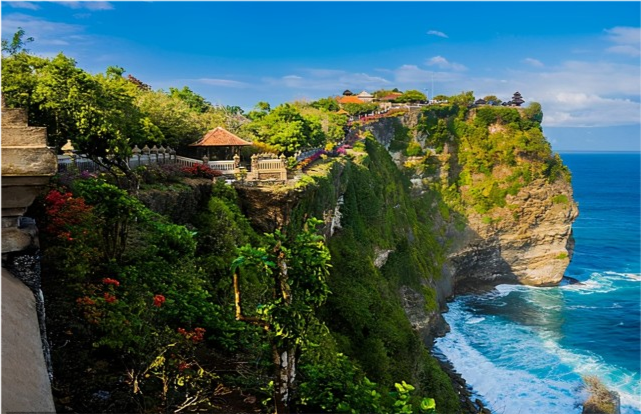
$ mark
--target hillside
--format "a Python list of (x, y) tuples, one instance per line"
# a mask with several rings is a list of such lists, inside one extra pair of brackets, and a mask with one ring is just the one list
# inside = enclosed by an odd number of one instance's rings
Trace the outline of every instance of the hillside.
[[(110, 177), (73, 173), (60, 176), (46, 196), (31, 210), (42, 225), (43, 280), (54, 371), (54, 395), (58, 411), (151, 412), (177, 409), (216, 412), (266, 412), (272, 409), (274, 361), (291, 361), (296, 386), (286, 389), (290, 410), (297, 412), (388, 412), (406, 407), (407, 412), (430, 411), (433, 398), (438, 413), (478, 412), (428, 351), (433, 337), (447, 332), (440, 314), (453, 292), (486, 288), (504, 282), (543, 285), (558, 283), (572, 255), (570, 225), (576, 214), (567, 171), (541, 134), (539, 114), (510, 108), (460, 108), (452, 104), (353, 126), (349, 139), (358, 139), (347, 154), (318, 159), (296, 182), (274, 187), (217, 184), (170, 168), (147, 169), (136, 198), (108, 182)], [(325, 243), (301, 246), (310, 217), (320, 218)], [(269, 281), (287, 275), (292, 278), (282, 300), (273, 302), (273, 294), (284, 287)], [(264, 265), (244, 269), (232, 283), (231, 264), (251, 260)], [(312, 262), (319, 280), (298, 282)], [(291, 349), (292, 360), (274, 354), (276, 349)], [(243, 295), (245, 324), (239, 316), (239, 290)], [(300, 263), (297, 254), (326, 257)], [(294, 299), (304, 302), (290, 302), (289, 289), (300, 289)]]

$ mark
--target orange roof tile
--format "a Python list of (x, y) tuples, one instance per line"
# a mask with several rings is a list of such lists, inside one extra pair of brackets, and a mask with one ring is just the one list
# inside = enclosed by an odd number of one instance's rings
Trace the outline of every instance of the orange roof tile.
[(241, 146), (252, 145), (251, 143), (246, 141), (231, 133), (220, 126), (209, 131), (198, 141), (194, 143), (190, 144), (190, 146)]
[(355, 96), (343, 96), (338, 99), (338, 102), (341, 104), (352, 103), (356, 103), (361, 104), (365, 102)]

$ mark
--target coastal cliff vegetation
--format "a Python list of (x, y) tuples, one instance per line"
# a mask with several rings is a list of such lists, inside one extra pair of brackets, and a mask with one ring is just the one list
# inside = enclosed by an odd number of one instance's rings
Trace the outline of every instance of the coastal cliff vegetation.
[[(518, 212), (509, 199), (536, 180), (569, 182), (570, 175), (541, 133), (541, 106), (533, 102), (528, 108), (470, 107), (470, 93), (448, 97), (448, 104), (424, 106), (411, 126), (404, 118), (410, 111), (391, 111), (387, 119), (373, 122), (392, 135), (386, 146), (368, 121), (351, 123), (328, 99), (271, 106), (263, 101), (245, 115), (240, 108), (214, 106), (187, 87), (157, 91), (115, 66), (102, 74), (90, 75), (63, 54), (47, 59), (28, 54), (19, 35), (12, 45), (3, 44), (3, 98), (7, 106), (28, 108), (30, 124), (47, 126), (52, 147), (60, 147), (70, 138), (78, 149), (108, 168), (99, 174), (71, 170), (58, 175), (28, 213), (39, 222), (48, 331), (53, 363), (53, 391), (58, 412), (298, 412), (455, 413), (472, 412), (427, 347), (453, 282), (445, 271), (456, 235), (475, 213), (491, 224), (499, 220), (498, 208)], [(220, 125), (255, 143), (250, 152), (274, 151), (290, 157), (305, 148), (331, 148), (351, 137), (354, 146), (309, 162), (293, 182), (271, 188), (229, 185), (198, 170), (163, 166), (130, 167), (125, 161), (134, 145), (167, 145), (184, 149), (208, 130)], [(399, 169), (390, 152), (403, 154), (404, 162)], [(566, 194), (557, 194), (556, 204), (570, 203)], [(402, 100), (423, 99), (408, 93)]]

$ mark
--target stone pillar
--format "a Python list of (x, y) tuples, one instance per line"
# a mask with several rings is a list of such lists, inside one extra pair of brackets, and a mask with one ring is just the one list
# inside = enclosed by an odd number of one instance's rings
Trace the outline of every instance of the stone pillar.
[(28, 127), (27, 122), (27, 114), (25, 109), (12, 109), (2, 108), (2, 254), (24, 250), (32, 244), (32, 237), (30, 232), (21, 228), (19, 220), (41, 190), (46, 186), (50, 179), (57, 171), (57, 156), (46, 146), (46, 128), (40, 127)]
[(41, 127), (28, 127), (27, 112), (23, 109), (8, 109), (2, 106), (2, 254), (3, 258), (2, 281), (2, 412), (54, 412), (55, 408), (52, 397), (50, 379), (45, 356), (48, 346), (45, 341), (43, 318), (43, 301), (39, 285), (39, 270), (34, 285), (26, 286), (27, 281), (15, 277), (25, 270), (20, 257), (27, 257), (26, 249), (33, 250), (37, 244), (35, 223), (24, 225), (21, 217), (57, 171), (57, 157), (46, 145), (46, 129)]

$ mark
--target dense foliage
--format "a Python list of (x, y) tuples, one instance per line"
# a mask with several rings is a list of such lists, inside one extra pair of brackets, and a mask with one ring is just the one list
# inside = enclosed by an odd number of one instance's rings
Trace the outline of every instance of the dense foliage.
[(569, 170), (563, 164), (558, 154), (554, 154), (549, 143), (543, 135), (541, 125), (543, 117), (540, 104), (533, 102), (524, 108), (493, 106), (482, 106), (470, 109), (470, 103), (474, 98), (471, 92), (448, 98), (450, 104), (425, 107), (417, 130), (426, 136), (425, 143), (440, 155), (448, 144), (450, 153), (454, 151), (459, 169), (448, 181), (439, 183), (444, 193), (451, 196), (448, 201), (462, 212), (468, 207), (480, 214), (486, 214), (494, 208), (507, 206), (506, 196), (518, 194), (519, 189), (537, 179), (544, 179), (550, 182), (560, 179), (570, 180)]
[(328, 110), (321, 106), (313, 104), (297, 103), (292, 104), (288, 103), (280, 105), (272, 110), (268, 104), (264, 103), (248, 114), (253, 121), (242, 126), (241, 135), (253, 141), (267, 144), (277, 152), (289, 156), (300, 150), (318, 147), (324, 147), (329, 143), (335, 143), (343, 139), (347, 120), (344, 116)]

